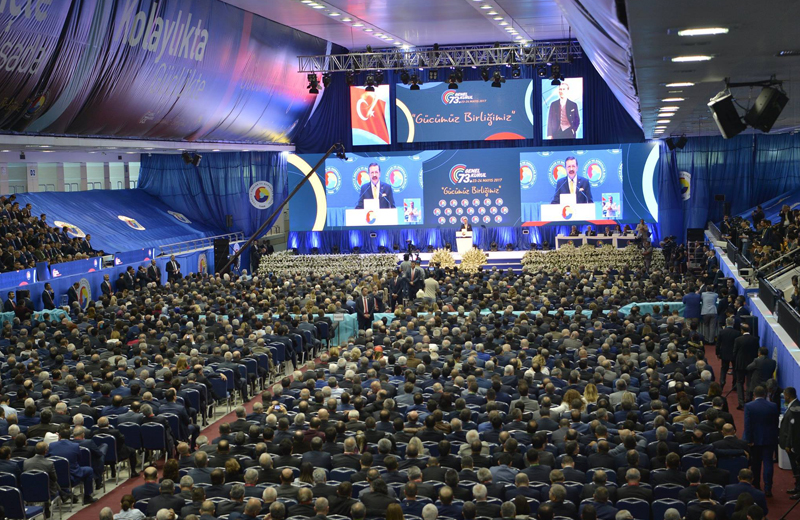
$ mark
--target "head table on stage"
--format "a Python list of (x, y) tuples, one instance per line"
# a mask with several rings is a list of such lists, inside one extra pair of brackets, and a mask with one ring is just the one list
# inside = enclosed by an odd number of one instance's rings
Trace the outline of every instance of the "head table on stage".
[(624, 248), (636, 241), (637, 237), (632, 234), (621, 235), (617, 234), (609, 236), (598, 235), (594, 236), (589, 236), (582, 234), (577, 236), (559, 235), (556, 236), (556, 250), (570, 243), (576, 246), (585, 245), (603, 245), (608, 244), (612, 245), (616, 248)]

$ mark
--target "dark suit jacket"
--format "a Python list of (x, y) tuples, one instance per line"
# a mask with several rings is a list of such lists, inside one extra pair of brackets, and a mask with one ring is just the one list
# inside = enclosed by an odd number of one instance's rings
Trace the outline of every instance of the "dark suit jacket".
[(758, 356), (759, 342), (757, 337), (752, 334), (744, 334), (734, 341), (734, 366), (736, 370), (746, 370), (747, 366)]
[(370, 491), (360, 497), (361, 502), (366, 506), (366, 517), (381, 517), (385, 515), (385, 512), (389, 505), (395, 503), (399, 503), (397, 500), (390, 497), (388, 495), (376, 493)]
[(745, 405), (744, 416), (745, 425), (743, 439), (749, 443), (758, 446), (773, 446), (778, 444), (778, 428), (779, 406), (763, 398), (757, 398)]
[[(548, 111), (548, 117), (547, 130), (544, 137), (555, 136), (556, 132), (560, 130), (560, 100), (552, 102)], [(568, 99), (565, 104), (565, 109), (567, 114), (567, 118), (570, 124), (570, 129), (576, 133), (580, 124), (580, 117), (577, 103)]]
[(174, 511), (179, 513), (185, 505), (185, 500), (179, 496), (175, 495), (170, 495), (160, 494), (160, 495), (150, 498), (147, 505), (147, 516), (155, 517), (156, 513), (161, 509), (173, 509)]
[[(388, 208), (394, 208), (396, 207), (393, 196), (393, 190), (391, 185), (380, 181), (378, 197), (379, 195), (379, 207), (383, 209)], [(364, 200), (373, 199), (371, 183), (370, 181), (361, 188), (358, 202), (355, 209), (364, 209)]]
[(42, 291), (42, 299), (43, 305), (46, 310), (50, 310), (55, 309), (55, 299), (53, 291)]
[(734, 341), (741, 336), (740, 332), (732, 327), (726, 327), (720, 331), (718, 340), (719, 346), (719, 354), (722, 360), (734, 361)]
[(747, 369), (751, 374), (749, 383), (751, 391), (758, 386), (763, 386), (768, 380), (772, 378), (777, 366), (777, 362), (768, 357), (759, 357), (747, 366)]
[[(591, 186), (588, 180), (578, 175), (576, 175), (577, 184), (575, 189), (576, 203), (580, 204), (587, 203), (592, 203), (593, 199), (591, 191)], [(566, 176), (558, 180), (553, 198), (550, 204), (560, 204), (560, 194), (570, 194), (568, 179)]]
[(791, 404), (787, 403), (787, 411), (780, 425), (779, 436), (779, 445), (783, 448), (789, 447), (794, 450), (800, 448), (800, 400), (795, 399)]

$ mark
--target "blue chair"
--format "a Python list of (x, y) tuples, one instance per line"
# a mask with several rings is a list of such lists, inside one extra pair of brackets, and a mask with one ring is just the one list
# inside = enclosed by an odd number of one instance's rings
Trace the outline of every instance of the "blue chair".
[(647, 501), (640, 499), (631, 498), (627, 499), (618, 500), (615, 507), (620, 510), (628, 510), (633, 516), (635, 520), (650, 520), (650, 505)]
[(594, 473), (598, 470), (602, 470), (606, 473), (608, 482), (617, 482), (617, 474), (615, 470), (608, 468), (594, 468), (590, 469), (586, 472), (587, 478), (591, 483)]
[(686, 505), (680, 500), (672, 498), (664, 498), (662, 499), (654, 500), (652, 504), (652, 520), (663, 520), (666, 511), (671, 508), (677, 509), (681, 516), (684, 517), (686, 513)]
[(180, 420), (178, 416), (174, 414), (170, 413), (162, 413), (161, 416), (167, 419), (174, 439), (179, 440), (187, 440), (183, 439), (180, 433)]
[[(119, 480), (119, 472), (121, 463), (119, 460), (117, 450), (116, 440), (114, 436), (107, 434), (95, 434), (92, 439), (98, 446), (103, 445), (108, 445), (104, 458), (104, 465), (113, 467), (115, 471), (115, 484), (118, 484)], [(133, 469), (132, 467), (130, 472), (132, 475)]]
[(271, 372), (271, 368), (270, 359), (268, 355), (264, 353), (253, 354), (255, 359), (256, 359), (258, 367), (265, 370), (267, 375), (266, 379), (262, 385), (263, 389), (265, 384), (270, 380)]
[(315, 325), (318, 331), (318, 336), (322, 339), (326, 341), (328, 348), (330, 348), (330, 344), (329, 325), (327, 322), (321, 321), (317, 321)]
[(147, 510), (149, 499), (144, 499), (137, 501), (134, 505), (134, 507), (146, 515), (147, 514)]
[(84, 427), (89, 429), (93, 427), (95, 425), (95, 421), (93, 417), (89, 415), (84, 415)]
[(658, 485), (653, 489), (654, 500), (665, 499), (678, 499), (680, 491), (683, 489), (683, 486), (676, 484), (664, 484)]
[(50, 496), (49, 476), (46, 472), (39, 470), (30, 470), (32, 471), (23, 472), (20, 477), (20, 488), (22, 492), (24, 502), (27, 504), (49, 504), (51, 511), (53, 505), (57, 502), (59, 506), (59, 515), (63, 517), (63, 511), (61, 507), (61, 501), (59, 496), (54, 497)]
[(733, 515), (735, 511), (736, 506), (736, 502), (737, 501), (733, 500), (725, 503), (724, 506), (726, 513), (727, 518), (732, 518)]
[[(231, 408), (230, 403), (230, 398), (227, 383), (220, 378), (208, 378), (211, 383), (213, 392), (219, 399), (218, 403), (219, 402), (227, 402), (227, 410), (229, 413)], [(231, 378), (233, 377), (231, 374)]]
[(65, 458), (56, 456), (48, 456), (48, 459), (53, 462), (57, 477), (57, 482), (61, 490), (67, 493), (67, 495), (71, 497), (71, 505), (74, 505), (75, 499), (73, 492), (75, 488), (79, 488), (81, 491), (80, 495), (83, 496), (83, 484), (81, 483), (73, 485), (70, 473), (69, 461)]
[(720, 501), (724, 493), (724, 487), (720, 485), (716, 484), (708, 484), (712, 494), (713, 500)]
[[(248, 357), (243, 357), (241, 360), (242, 364), (246, 367), (246, 370), (248, 378), (252, 375), (255, 381), (259, 381), (258, 374), (258, 363), (256, 359)], [(263, 385), (261, 387), (263, 390)]]
[(718, 460), (718, 468), (729, 471), (730, 477), (730, 483), (735, 483), (738, 478), (738, 474), (740, 470), (746, 468), (749, 464), (747, 458), (743, 456), (736, 457), (720, 457)]
[(18, 483), (17, 484), (17, 479), (15, 475), (11, 473), (4, 472), (0, 472), (0, 486), (16, 487)]
[(694, 453), (690, 454), (681, 456), (681, 470), (685, 472), (690, 468), (694, 467), (699, 468), (703, 468), (702, 458), (702, 454), (698, 453)]
[(357, 472), (357, 470), (350, 468), (334, 468), (330, 473), (330, 477), (332, 480), (345, 481), (349, 481), (351, 475)]
[(165, 457), (165, 463), (168, 459), (169, 455), (166, 444), (166, 435), (164, 426), (158, 423), (146, 423), (141, 426), (142, 442), (143, 449), (150, 451), (161, 451)]
[(40, 506), (33, 506), (25, 507), (23, 503), (22, 493), (19, 489), (2, 485), (0, 488), (0, 502), (5, 509), (5, 514), (6, 518), (16, 520), (27, 520), (41, 515), (44, 519), (44, 508)]

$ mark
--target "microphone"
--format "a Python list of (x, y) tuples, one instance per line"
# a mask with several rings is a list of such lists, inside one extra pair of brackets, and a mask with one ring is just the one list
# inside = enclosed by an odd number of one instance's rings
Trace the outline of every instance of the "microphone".
[(578, 191), (584, 195), (587, 204), (588, 202), (589, 204), (588, 197), (584, 191), (583, 187), (582, 189), (581, 187)]
[(386, 193), (382, 193), (381, 196), (384, 200), (386, 200), (390, 208), (393, 207), (392, 203), (390, 202), (386, 196)]

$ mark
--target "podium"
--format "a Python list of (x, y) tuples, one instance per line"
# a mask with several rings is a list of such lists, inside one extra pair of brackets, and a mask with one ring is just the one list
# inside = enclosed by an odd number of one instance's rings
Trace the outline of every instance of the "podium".
[(560, 204), (542, 204), (540, 207), (540, 217), (542, 221), (572, 221), (570, 220), (582, 221), (597, 220), (597, 208), (595, 203), (577, 203), (576, 195), (572, 194), (560, 194)]
[(365, 227), (374, 226), (378, 227), (385, 226), (397, 226), (401, 220), (400, 213), (402, 208), (379, 208), (379, 200), (371, 199), (365, 199), (363, 209), (345, 209), (345, 227)]
[(456, 231), (456, 239), (457, 251), (461, 256), (467, 251), (473, 247), (473, 231)]

